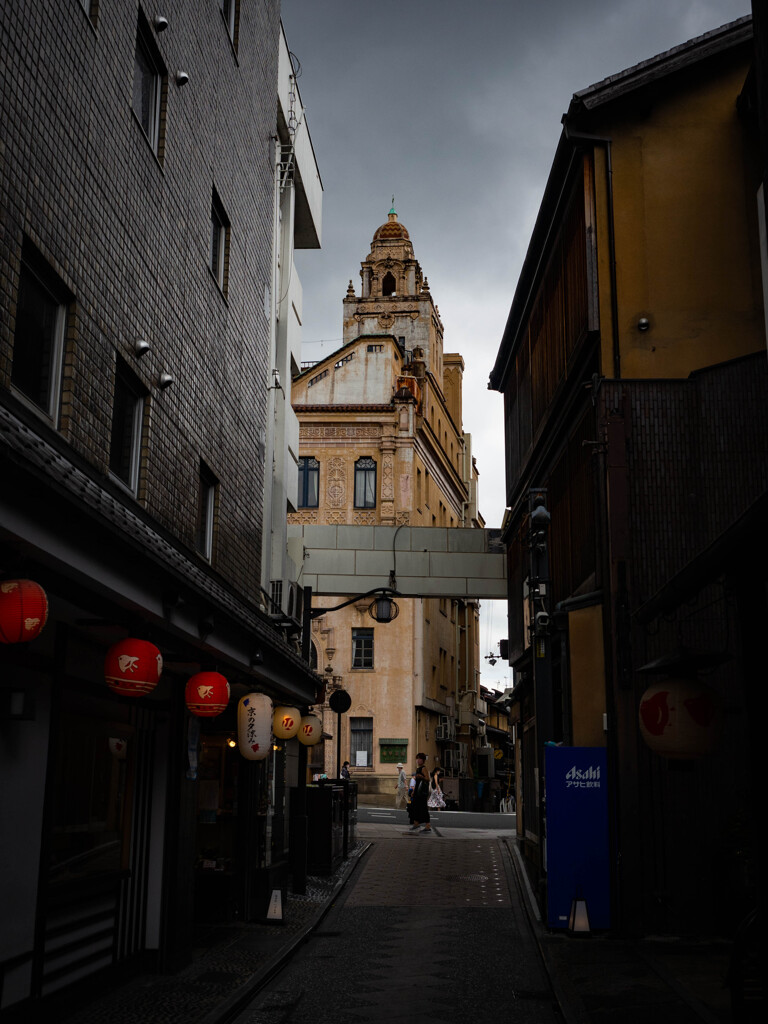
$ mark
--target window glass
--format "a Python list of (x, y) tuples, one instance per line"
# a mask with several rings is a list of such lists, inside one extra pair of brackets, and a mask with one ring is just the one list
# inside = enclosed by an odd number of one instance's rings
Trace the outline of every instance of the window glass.
[(211, 214), (209, 267), (221, 290), (226, 294), (228, 242), (229, 223), (215, 189), (212, 197)]
[(319, 504), (319, 461), (313, 457), (299, 457), (299, 507), (316, 508)]
[(197, 536), (196, 541), (197, 550), (207, 559), (211, 560), (213, 553), (217, 495), (218, 491), (218, 482), (208, 468), (201, 462), (199, 481)]
[(22, 263), (18, 298), (11, 379), (14, 386), (37, 406), (49, 415), (54, 416), (58, 395), (64, 334), (65, 308), (45, 286), (26, 264)]
[(373, 719), (368, 717), (350, 717), (350, 760), (352, 768), (357, 767), (369, 767), (373, 765)]
[(138, 484), (139, 453), (143, 397), (140, 390), (124, 368), (119, 365), (116, 371), (109, 467), (111, 472), (135, 492)]
[(374, 508), (376, 504), (376, 463), (371, 457), (365, 457), (357, 460), (355, 464), (355, 485), (354, 504), (356, 508)]
[(133, 108), (154, 150), (157, 151), (159, 117), (160, 79), (155, 65), (140, 32), (137, 36), (133, 89)]
[(129, 833), (129, 767), (131, 763), (131, 732), (125, 724), (87, 715), (79, 708), (77, 713), (61, 712), (52, 795), (53, 828), (50, 853), (50, 879), (55, 882), (68, 882), (75, 878), (117, 871), (125, 866)]
[(358, 628), (352, 630), (352, 668), (374, 668), (374, 633), (373, 628)]

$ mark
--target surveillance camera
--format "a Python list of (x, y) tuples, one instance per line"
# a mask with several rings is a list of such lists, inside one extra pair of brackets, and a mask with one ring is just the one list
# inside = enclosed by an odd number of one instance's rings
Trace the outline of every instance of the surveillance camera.
[(536, 628), (543, 630), (548, 628), (550, 620), (549, 614), (545, 612), (538, 612), (535, 616), (535, 620)]
[(144, 339), (138, 339), (135, 343), (134, 348), (135, 354), (140, 357), (146, 354), (150, 349), (150, 345), (148, 341)]
[(173, 376), (170, 373), (164, 372), (160, 374), (158, 383), (161, 390), (164, 390), (171, 386), (174, 382)]
[(176, 80), (177, 86), (181, 87), (187, 84), (189, 80), (189, 76), (187, 72), (183, 70), (179, 70), (176, 75)]
[(168, 19), (161, 15), (157, 15), (154, 20), (154, 26), (157, 32), (160, 33), (166, 30), (168, 26)]

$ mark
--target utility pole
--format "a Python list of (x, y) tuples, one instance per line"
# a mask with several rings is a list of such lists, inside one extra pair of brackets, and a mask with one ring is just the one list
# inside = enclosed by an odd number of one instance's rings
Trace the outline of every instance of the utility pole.
[(547, 493), (546, 488), (531, 488), (529, 492), (529, 547), (530, 555), (528, 589), (530, 631), (531, 635), (537, 764), (540, 853), (542, 869), (545, 863), (546, 821), (545, 779), (545, 745), (553, 736), (552, 668), (550, 614), (549, 533), (551, 517), (546, 505)]

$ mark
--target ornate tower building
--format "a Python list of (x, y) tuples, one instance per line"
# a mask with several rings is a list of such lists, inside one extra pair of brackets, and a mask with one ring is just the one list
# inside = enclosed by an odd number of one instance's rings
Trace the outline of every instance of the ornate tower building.
[[(361, 264), (361, 292), (356, 296), (351, 280), (343, 302), (344, 320), (343, 346), (293, 379), (291, 399), (299, 421), (299, 504), (289, 521), (299, 523), (467, 528), (483, 526), (477, 508), (477, 471), (471, 453), (471, 438), (463, 432), (461, 393), (464, 362), (460, 354), (443, 354), (443, 326), (407, 231), (392, 208), (387, 221), (375, 231), (368, 256)], [(425, 597), (400, 601), (400, 615), (394, 623), (378, 623), (368, 616), (368, 600), (314, 619), (313, 636), (319, 667), (329, 681), (328, 692), (343, 686), (353, 699), (342, 726), (342, 760), (350, 760), (363, 802), (393, 798), (395, 767), (400, 760), (409, 767), (418, 751), (428, 752), (430, 765), (440, 763), (453, 776), (471, 771), (473, 751), (480, 743), (480, 724), (470, 715), (460, 727), (461, 710), (474, 703), (478, 688), (478, 609), (476, 601)], [(334, 736), (324, 753), (317, 747), (315, 770), (335, 773), (336, 715), (326, 714), (325, 732)], [(406, 570), (392, 544), (388, 553), (371, 553), (381, 563), (373, 572)], [(340, 603), (339, 598), (317, 596), (313, 603), (331, 608)]]
[(443, 328), (438, 311), (430, 294), (428, 282), (415, 258), (408, 230), (400, 223), (394, 207), (389, 210), (388, 220), (374, 232), (369, 255), (361, 264), (360, 274), (362, 285), (360, 297), (355, 295), (351, 279), (344, 303), (344, 329), (343, 338), (345, 345), (359, 336), (385, 332), (393, 334), (405, 350), (422, 349), (425, 361), (438, 380), (442, 380)]

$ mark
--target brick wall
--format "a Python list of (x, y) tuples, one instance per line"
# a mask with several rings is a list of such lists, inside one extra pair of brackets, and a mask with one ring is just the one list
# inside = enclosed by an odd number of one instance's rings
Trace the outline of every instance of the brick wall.
[[(150, 27), (156, 12), (168, 17), (168, 30), (150, 35), (167, 72), (161, 160), (152, 150), (131, 106), (139, 4), (133, 0), (99, 3), (95, 24), (77, 0), (64, 4), (4, 5), (0, 17), (3, 154), (0, 176), (0, 402), (16, 403), (10, 380), (21, 253), (25, 237), (32, 242), (74, 299), (70, 308), (59, 432), (106, 486), (115, 488), (107, 473), (116, 358), (121, 357), (146, 390), (148, 403), (139, 505), (185, 545), (193, 546), (197, 512), (198, 471), (201, 457), (221, 483), (215, 567), (247, 595), (258, 587), (269, 328), (263, 297), (271, 276), (272, 192), (270, 140), (275, 124), (279, 10), (278, 0), (261, 0), (240, 4), (236, 51), (216, 0), (150, 2), (143, 9)], [(212, 189), (216, 190), (231, 225), (226, 297), (208, 268)], [(141, 359), (133, 352), (136, 339), (145, 337), (152, 349)], [(172, 373), (175, 383), (163, 392), (156, 383), (162, 371)], [(179, 68), (189, 72), (189, 82), (180, 88), (174, 78)]]

